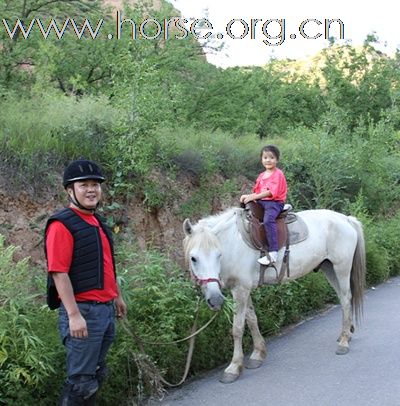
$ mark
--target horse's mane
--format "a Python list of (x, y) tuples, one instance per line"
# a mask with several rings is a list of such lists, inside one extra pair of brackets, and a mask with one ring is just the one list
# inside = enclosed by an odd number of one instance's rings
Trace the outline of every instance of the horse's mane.
[(201, 226), (203, 227), (207, 227), (211, 229), (217, 226), (218, 224), (225, 223), (233, 216), (235, 211), (238, 208), (234, 207), (231, 207), (220, 213), (206, 217), (200, 220), (199, 221), (195, 227)]
[(192, 248), (195, 244), (202, 248), (203, 250), (208, 251), (214, 248), (219, 247), (220, 244), (217, 237), (216, 238), (215, 229), (226, 224), (233, 216), (236, 208), (232, 207), (218, 214), (209, 216), (200, 220), (197, 224), (193, 225), (193, 231), (192, 235), (185, 237), (184, 242), (183, 240), (185, 254), (185, 258), (188, 259), (189, 253)]

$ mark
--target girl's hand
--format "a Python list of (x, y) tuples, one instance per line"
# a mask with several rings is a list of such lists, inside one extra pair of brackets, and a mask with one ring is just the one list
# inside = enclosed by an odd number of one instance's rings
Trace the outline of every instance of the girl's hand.
[(251, 200), (248, 200), (248, 199), (250, 195), (244, 195), (240, 196), (240, 203), (247, 203)]
[(240, 199), (240, 202), (246, 204), (249, 202), (254, 200), (255, 199), (255, 195), (253, 194), (250, 194), (246, 195), (242, 195)]

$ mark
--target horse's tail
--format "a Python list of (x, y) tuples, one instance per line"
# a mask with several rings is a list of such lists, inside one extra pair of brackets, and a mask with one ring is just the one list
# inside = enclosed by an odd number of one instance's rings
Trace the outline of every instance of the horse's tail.
[(363, 300), (365, 285), (366, 263), (365, 245), (362, 223), (354, 217), (348, 215), (348, 218), (351, 224), (355, 229), (357, 233), (357, 243), (353, 259), (350, 282), (352, 295), (352, 307), (356, 322), (359, 322), (363, 313)]

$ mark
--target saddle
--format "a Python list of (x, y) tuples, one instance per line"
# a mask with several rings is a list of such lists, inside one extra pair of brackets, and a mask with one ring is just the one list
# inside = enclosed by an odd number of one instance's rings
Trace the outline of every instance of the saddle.
[[(245, 212), (245, 219), (249, 222), (248, 227), (249, 238), (253, 248), (262, 251), (268, 251), (269, 246), (263, 223), (264, 211), (264, 207), (253, 201), (246, 204), (244, 208)], [(285, 219), (288, 213), (291, 209), (291, 205), (290, 207), (285, 207), (276, 219), (278, 234), (278, 249), (282, 248), (285, 244), (287, 239), (287, 228), (285, 224)]]
[[(241, 206), (243, 207), (238, 210), (237, 222), (239, 231), (243, 239), (250, 248), (260, 251), (261, 255), (265, 255), (269, 250), (268, 238), (265, 233), (265, 229), (263, 223), (264, 207), (253, 201)], [(278, 282), (282, 279), (286, 268), (289, 277), (289, 246), (293, 245), (305, 240), (308, 236), (308, 227), (302, 219), (292, 212), (292, 206), (286, 204), (277, 219), (278, 241), (278, 248), (286, 247), (281, 271), (277, 275)], [(262, 278), (260, 275), (260, 285), (262, 282), (265, 266), (262, 270)]]

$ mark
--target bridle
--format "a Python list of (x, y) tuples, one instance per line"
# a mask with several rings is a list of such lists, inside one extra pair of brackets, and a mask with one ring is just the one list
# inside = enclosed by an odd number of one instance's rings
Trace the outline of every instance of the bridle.
[(193, 281), (201, 287), (202, 286), (207, 284), (211, 282), (213, 282), (217, 283), (221, 291), (222, 288), (220, 280), (216, 278), (205, 278), (207, 279), (198, 278), (190, 269), (190, 273)]
[[(196, 275), (194, 273), (190, 264), (189, 258), (187, 264), (188, 264), (189, 272), (191, 276), (191, 278), (197, 285), (201, 287), (206, 285), (209, 283), (214, 282), (218, 284), (220, 290), (222, 290), (222, 288), (220, 280), (217, 278), (200, 278)], [(196, 259), (194, 259), (194, 262), (196, 262)]]

